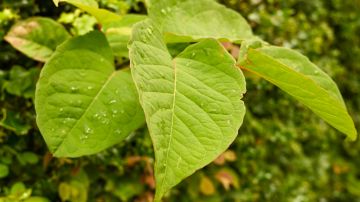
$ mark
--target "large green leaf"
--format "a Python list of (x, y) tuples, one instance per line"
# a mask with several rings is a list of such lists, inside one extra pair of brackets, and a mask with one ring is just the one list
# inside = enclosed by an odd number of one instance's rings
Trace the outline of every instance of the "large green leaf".
[(119, 20), (122, 18), (121, 16), (114, 13), (105, 9), (98, 8), (98, 5), (96, 1), (94, 0), (53, 0), (53, 1), (57, 7), (59, 3), (60, 2), (64, 2), (69, 3), (87, 12), (92, 15), (97, 19), (99, 23), (103, 24)]
[(54, 55), (45, 65), (41, 73), (37, 86), (35, 100), (35, 106), (37, 114), (37, 122), (41, 132), (50, 150), (57, 156), (62, 156), (75, 157), (95, 153), (112, 145), (124, 139), (131, 132), (143, 124), (144, 120), (144, 116), (138, 101), (138, 96), (129, 71), (127, 70), (115, 71), (113, 61), (113, 55), (104, 35), (99, 32), (91, 32), (89, 34), (71, 39), (60, 46), (58, 48)]
[(49, 18), (38, 17), (34, 17), (28, 19), (24, 21), (21, 21), (16, 24), (10, 29), (9, 33), (5, 36), (5, 40), (11, 44), (15, 48), (29, 57), (36, 60), (44, 62), (49, 59), (56, 47), (70, 37), (69, 33), (65, 29), (62, 25), (56, 22)]
[(115, 55), (121, 57), (128, 57), (128, 50), (127, 45), (130, 39), (130, 37), (132, 30), (132, 26), (136, 23), (148, 17), (144, 15), (127, 14), (129, 15), (124, 15), (122, 19), (117, 21), (110, 22), (103, 25), (103, 29), (109, 43)]
[(252, 37), (252, 32), (250, 27), (244, 18), (238, 13), (219, 4), (213, 0), (149, 0), (148, 9), (149, 16), (160, 26), (165, 33), (166, 42), (177, 42), (198, 41), (199, 39), (210, 38), (229, 40), (235, 42), (240, 41)]
[(242, 72), (235, 65), (235, 61), (215, 39), (207, 39), (190, 46), (176, 57), (172, 58), (162, 38), (162, 33), (148, 20), (135, 25), (132, 40), (130, 44), (130, 54), (132, 74), (140, 96), (140, 102), (144, 110), (147, 123), (154, 145), (156, 161), (155, 167), (156, 189), (155, 201), (159, 201), (164, 194), (183, 179), (211, 162), (229, 146), (237, 135), (238, 130), (242, 123), (245, 112), (245, 107), (241, 99), (245, 90), (245, 82)]
[(295, 51), (289, 49), (272, 46), (263, 46), (265, 47), (253, 48), (249, 48), (243, 58), (240, 58), (240, 65), (250, 71), (269, 81), (294, 97), (313, 111), (331, 125), (348, 136), (352, 140), (356, 139), (357, 133), (353, 122), (347, 110), (337, 86), (333, 80), (324, 72), (318, 67), (309, 61), (306, 57)]

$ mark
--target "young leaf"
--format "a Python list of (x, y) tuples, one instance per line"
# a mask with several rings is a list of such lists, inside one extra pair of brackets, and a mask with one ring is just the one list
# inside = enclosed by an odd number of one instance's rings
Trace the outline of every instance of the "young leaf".
[(140, 102), (144, 110), (147, 123), (154, 145), (156, 161), (155, 166), (156, 190), (155, 201), (159, 201), (164, 194), (183, 179), (209, 163), (228, 148), (237, 135), (238, 130), (242, 123), (245, 112), (245, 106), (241, 99), (245, 91), (245, 81), (242, 72), (235, 67), (235, 61), (216, 40), (208, 39), (190, 46), (176, 57), (172, 58), (162, 38), (162, 32), (150, 21), (143, 21), (134, 26), (133, 37), (130, 43), (130, 54), (132, 74), (140, 96)]
[(169, 42), (180, 42), (197, 41), (206, 38), (211, 38), (228, 40), (234, 42), (240, 41), (252, 37), (252, 32), (250, 27), (244, 18), (238, 13), (219, 4), (213, 0), (149, 0), (148, 7), (148, 11), (150, 18), (154, 20), (162, 29), (165, 33), (165, 39)]
[(49, 59), (56, 47), (70, 37), (69, 33), (65, 29), (63, 26), (49, 18), (38, 17), (34, 17), (28, 19), (24, 21), (21, 21), (14, 25), (4, 39), (8, 42), (15, 48), (29, 57), (36, 60), (43, 62), (47, 61)]
[(125, 70), (115, 71), (112, 52), (103, 34), (99, 32), (91, 32), (89, 34), (71, 39), (58, 47), (52, 58), (46, 63), (41, 73), (39, 81), (37, 85), (35, 101), (35, 106), (37, 114), (37, 122), (41, 132), (50, 150), (56, 156), (76, 157), (95, 153), (121, 141), (131, 132), (141, 126), (144, 121), (144, 116), (141, 108), (138, 102), (138, 96), (129, 71)]
[(75, 6), (87, 12), (92, 15), (97, 19), (99, 23), (103, 24), (119, 20), (121, 20), (122, 17), (121, 16), (114, 13), (105, 9), (98, 8), (98, 5), (96, 1), (94, 0), (53, 0), (53, 1), (57, 7), (60, 1), (61, 2), (66, 2)]
[(247, 52), (244, 56), (239, 63), (242, 67), (252, 72), (269, 81), (294, 97), (313, 111), (331, 125), (346, 135), (352, 140), (356, 139), (357, 133), (353, 121), (348, 113), (339, 90), (338, 89), (335, 83), (328, 75), (315, 65), (309, 61), (306, 57), (295, 51), (289, 49), (272, 46), (265, 46), (258, 48), (249, 48)]
[(128, 42), (129, 42), (132, 29), (132, 26), (136, 23), (145, 19), (147, 16), (143, 15), (127, 14), (129, 15), (124, 15), (122, 19), (117, 21), (110, 22), (103, 25), (103, 29), (107, 39), (115, 55), (115, 56), (122, 57), (128, 57), (129, 51), (127, 47)]

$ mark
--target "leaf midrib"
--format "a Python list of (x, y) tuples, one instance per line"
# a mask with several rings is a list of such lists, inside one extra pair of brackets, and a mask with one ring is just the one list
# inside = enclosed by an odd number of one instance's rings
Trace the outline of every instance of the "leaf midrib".
[[(273, 57), (266, 54), (260, 51), (255, 49), (249, 48), (249, 51), (252, 51), (257, 53), (265, 57), (267, 57), (274, 61), (275, 61), (284, 67), (288, 69), (292, 72), (298, 75), (305, 80), (307, 80), (313, 83), (316, 87), (320, 89), (320, 91), (324, 92), (329, 95), (331, 101), (333, 101), (339, 104), (340, 109), (344, 110), (346, 113), (345, 112), (346, 117), (351, 119), (345, 106), (343, 106), (339, 100), (331, 94), (325, 89), (312, 79), (299, 73), (280, 61), (278, 61)], [(252, 72), (276, 85), (276, 82), (272, 79), (267, 76), (264, 75), (256, 72), (253, 70), (246, 68), (246, 69), (251, 71)], [(348, 131), (346, 128), (346, 132), (341, 131), (349, 137), (353, 139), (354, 137), (351, 136), (354, 136), (354, 134), (356, 139), (356, 131), (355, 127), (351, 128), (353, 129), (349, 129), (352, 131)], [(252, 61), (248, 58), (246, 58), (245, 62), (248, 64), (253, 65)], [(336, 127), (329, 123), (331, 125), (335, 128), (339, 128), (337, 127)]]
[[(296, 74), (303, 78), (303, 79), (308, 80), (315, 84), (319, 88), (324, 91), (334, 100), (338, 102), (339, 102), (338, 98), (329, 93), (328, 94), (328, 90), (324, 88), (315, 81), (312, 79), (296, 71), (289, 67), (289, 65), (283, 63), (283, 62), (276, 60), (277, 59), (273, 57), (258, 50), (254, 49), (248, 49), (250, 50), (258, 53), (262, 55), (263, 56), (270, 58), (274, 61), (275, 61), (284, 67), (285, 67)], [(248, 59), (251, 65), (253, 63), (247, 58), (247, 61)], [(347, 109), (343, 106), (342, 108), (346, 109), (345, 110)], [(265, 77), (265, 76), (261, 76), (261, 77)], [(266, 76), (268, 79), (270, 78)]]
[(167, 175), (168, 167), (168, 158), (171, 145), (173, 134), (174, 121), (175, 113), (176, 94), (177, 88), (177, 82), (176, 65), (176, 61), (174, 58), (172, 62), (173, 62), (174, 76), (174, 83), (173, 100), (171, 112), (172, 114), (171, 118), (170, 133), (169, 141), (168, 146), (166, 150), (166, 154), (165, 167), (164, 176), (165, 176), (162, 180), (160, 187), (162, 188), (162, 193), (163, 191), (163, 186)]

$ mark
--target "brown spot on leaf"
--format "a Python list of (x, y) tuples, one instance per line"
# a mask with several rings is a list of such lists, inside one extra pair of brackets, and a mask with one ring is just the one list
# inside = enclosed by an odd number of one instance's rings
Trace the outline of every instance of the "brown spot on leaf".
[(39, 26), (38, 22), (34, 21), (29, 21), (31, 22), (24, 22), (20, 23), (17, 25), (12, 29), (10, 31), (8, 35), (9, 36), (23, 37), (29, 34), (30, 33), (35, 29), (39, 27)]
[(28, 44), (28, 41), (25, 40), (21, 38), (11, 36), (7, 36), (3, 38), (13, 46), (16, 47), (20, 47), (24, 46)]

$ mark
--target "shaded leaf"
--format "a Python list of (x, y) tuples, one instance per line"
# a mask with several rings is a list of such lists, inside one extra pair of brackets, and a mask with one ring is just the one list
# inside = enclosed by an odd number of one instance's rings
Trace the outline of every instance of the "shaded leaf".
[(62, 25), (53, 20), (49, 18), (39, 17), (34, 17), (28, 19), (24, 21), (19, 22), (12, 27), (9, 32), (4, 38), (8, 42), (15, 48), (29, 57), (36, 60), (43, 62), (47, 61), (50, 57), (58, 45), (60, 44), (70, 37), (69, 33), (65, 29)]
[(38, 78), (40, 71), (40, 69), (36, 68), (31, 68), (30, 70), (26, 70), (20, 66), (15, 66), (11, 68), (9, 76), (9, 80), (5, 83), (4, 87), (8, 93), (18, 96), (22, 96), (26, 98), (33, 98), (35, 94), (35, 91), (36, 81)]
[(259, 76), (269, 81), (294, 97), (299, 101), (305, 105), (331, 125), (343, 133), (347, 135), (349, 139), (354, 140), (356, 139), (357, 133), (353, 121), (348, 113), (342, 97), (335, 82), (324, 72), (318, 67), (309, 61), (306, 57), (295, 51), (289, 49), (272, 46), (264, 46), (257, 48), (249, 48), (247, 52), (240, 59), (239, 63), (242, 67)]
[(130, 39), (130, 37), (132, 30), (132, 26), (136, 23), (140, 21), (145, 19), (146, 17), (145, 15), (141, 15), (129, 14), (124, 16), (121, 20), (111, 22), (103, 25), (103, 29), (109, 43), (113, 51), (115, 56), (128, 58), (129, 52), (127, 45)]
[(7, 165), (5, 164), (1, 164), (0, 162), (0, 179), (5, 177), (8, 176), (9, 172), (9, 169)]
[(35, 153), (31, 152), (25, 152), (20, 154), (20, 159), (24, 162), (22, 163), (35, 164), (39, 161), (39, 158)]
[(212, 161), (229, 146), (236, 136), (245, 114), (245, 107), (241, 99), (245, 90), (245, 81), (243, 75), (239, 69), (235, 67), (235, 61), (217, 41), (212, 39), (205, 40), (190, 46), (176, 57), (172, 58), (162, 38), (161, 32), (149, 20), (134, 25), (133, 38), (130, 44), (130, 54), (132, 74), (140, 96), (140, 102), (144, 110), (148, 127), (154, 144), (156, 161), (155, 167), (156, 189), (155, 201), (159, 201), (166, 192), (185, 178)]
[(28, 133), (32, 126), (29, 124), (25, 122), (23, 118), (19, 112), (17, 113), (13, 111), (7, 110), (4, 107), (1, 112), (2, 112), (2, 116), (0, 122), (0, 126), (1, 126), (9, 130), (13, 131), (18, 135), (24, 135)]
[(60, 46), (52, 58), (45, 65), (41, 73), (36, 92), (35, 102), (35, 106), (37, 114), (37, 122), (40, 130), (50, 150), (56, 156), (63, 156), (74, 157), (96, 153), (106, 148), (123, 140), (128, 134), (142, 125), (144, 121), (144, 116), (141, 108), (138, 102), (138, 96), (129, 71), (125, 70), (115, 71), (112, 52), (103, 34), (99, 32), (91, 32), (89, 34), (71, 39)]

